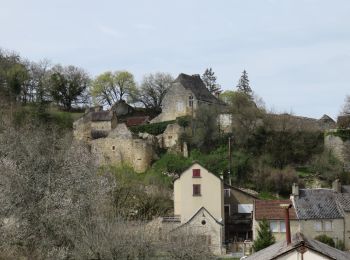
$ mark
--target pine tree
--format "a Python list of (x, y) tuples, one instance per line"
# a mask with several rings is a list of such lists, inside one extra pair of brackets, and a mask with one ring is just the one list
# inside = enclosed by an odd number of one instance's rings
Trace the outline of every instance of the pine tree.
[(250, 87), (249, 82), (248, 75), (246, 71), (247, 70), (244, 70), (239, 80), (237, 85), (238, 91), (242, 92), (246, 94), (250, 97), (252, 96), (252, 89)]
[(275, 238), (272, 233), (269, 226), (269, 222), (265, 219), (259, 223), (259, 227), (257, 239), (255, 240), (253, 244), (253, 248), (255, 252), (259, 251), (275, 243)]
[(202, 77), (202, 79), (204, 83), (207, 88), (212, 94), (216, 94), (217, 92), (221, 92), (221, 88), (219, 84), (216, 83), (217, 78), (215, 75), (214, 71), (210, 67), (209, 69), (207, 68), (203, 74)]

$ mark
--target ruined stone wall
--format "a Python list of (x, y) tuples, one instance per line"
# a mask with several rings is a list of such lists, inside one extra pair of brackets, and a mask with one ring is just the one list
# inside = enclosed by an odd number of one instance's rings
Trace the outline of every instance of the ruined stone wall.
[(75, 139), (80, 141), (89, 142), (91, 139), (91, 122), (84, 119), (84, 116), (73, 123), (73, 135)]
[(149, 167), (154, 157), (154, 149), (152, 145), (147, 142), (147, 140), (139, 139), (134, 139), (130, 132), (124, 124), (120, 124), (105, 138), (96, 139), (91, 142), (91, 149), (92, 153), (96, 156), (99, 164), (102, 165), (108, 164), (115, 165), (123, 165), (123, 164), (131, 166), (136, 172), (142, 172), (146, 171)]

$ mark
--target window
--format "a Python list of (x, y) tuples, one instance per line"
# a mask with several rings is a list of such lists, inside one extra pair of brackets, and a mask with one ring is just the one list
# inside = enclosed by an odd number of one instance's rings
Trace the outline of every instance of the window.
[(279, 221), (270, 221), (270, 230), (273, 232), (279, 232)]
[(112, 146), (112, 151), (115, 151), (115, 146)]
[(317, 231), (322, 231), (322, 222), (321, 221), (317, 221), (315, 222), (314, 223), (314, 230)]
[(321, 232), (322, 231), (332, 231), (332, 221), (326, 220), (328, 221), (324, 220), (326, 221), (315, 221), (314, 224), (314, 230), (317, 231)]
[(253, 204), (238, 204), (238, 213), (251, 213), (253, 210)]
[(192, 170), (193, 176), (192, 174), (193, 178), (197, 178), (201, 177), (200, 173), (200, 169), (194, 169)]
[(280, 223), (280, 232), (286, 232), (286, 228), (285, 223), (286, 222), (282, 221)]
[(193, 184), (193, 196), (201, 196), (201, 188), (200, 184)]
[(230, 189), (224, 189), (224, 197), (230, 197)]
[(324, 221), (323, 225), (324, 223), (324, 231), (332, 231), (332, 222), (330, 221)]
[(189, 96), (189, 106), (192, 107), (193, 105), (193, 96)]
[(281, 220), (281, 221), (279, 220), (275, 220), (277, 221), (270, 221), (270, 230), (275, 233), (285, 233), (286, 231), (285, 222)]
[(230, 206), (231, 205), (227, 204), (225, 205), (224, 206), (224, 210), (225, 218), (230, 216)]
[(172, 139), (172, 136), (168, 136), (168, 139)]

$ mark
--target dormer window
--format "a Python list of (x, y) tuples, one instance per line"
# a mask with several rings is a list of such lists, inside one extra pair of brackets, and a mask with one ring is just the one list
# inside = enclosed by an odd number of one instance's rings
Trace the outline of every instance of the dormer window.
[(191, 96), (193, 95), (189, 96), (189, 106), (192, 107), (193, 107), (193, 96)]
[(192, 172), (192, 177), (195, 178), (200, 178), (201, 176), (200, 169), (193, 169)]

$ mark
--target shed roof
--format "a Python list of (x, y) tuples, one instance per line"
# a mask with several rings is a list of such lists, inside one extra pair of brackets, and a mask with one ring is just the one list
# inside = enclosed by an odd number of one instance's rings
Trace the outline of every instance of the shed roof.
[(126, 124), (128, 127), (132, 126), (136, 126), (144, 124), (148, 122), (149, 122), (149, 116), (140, 116), (138, 117), (131, 117), (126, 119)]
[[(254, 209), (255, 219), (260, 220), (264, 219), (271, 220), (283, 220), (285, 217), (285, 212), (283, 208), (281, 208), (280, 204), (292, 204), (291, 200), (287, 199), (289, 200), (255, 200), (254, 203)], [(294, 207), (291, 207), (289, 211), (289, 215), (291, 220), (297, 219)]]
[(306, 237), (301, 233), (296, 233), (292, 238), (291, 244), (287, 245), (286, 241), (282, 241), (274, 244), (264, 249), (253, 254), (244, 260), (251, 260), (255, 259), (264, 260), (277, 259), (301, 247), (303, 247), (327, 257), (327, 258), (332, 259), (343, 260), (350, 259), (350, 254), (329, 246), (316, 240), (310, 239)]

